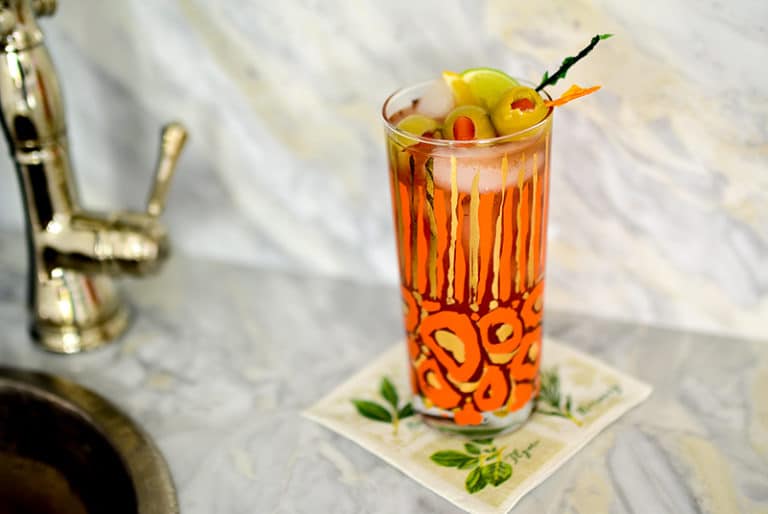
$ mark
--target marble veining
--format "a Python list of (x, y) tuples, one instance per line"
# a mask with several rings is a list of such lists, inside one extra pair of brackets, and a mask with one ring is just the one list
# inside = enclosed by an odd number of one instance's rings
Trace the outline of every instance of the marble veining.
[[(535, 2), (480, 1), (370, 2), (295, 0), (272, 2), (178, 0), (163, 2), (62, 1), (56, 17), (43, 21), (63, 82), (78, 177), (87, 205), (103, 208), (142, 204), (150, 181), (159, 124), (175, 116), (190, 126), (192, 139), (172, 191), (167, 215), (177, 246), (184, 253), (236, 263), (349, 278), (368, 283), (395, 283), (396, 264), (379, 114), (383, 97), (399, 86), (433, 77), (440, 71), (488, 64), (534, 81), (597, 32), (616, 33), (554, 90), (555, 94), (572, 83), (604, 85), (603, 91), (557, 112), (555, 121), (549, 238), (548, 305), (608, 317), (765, 339), (768, 310), (768, 193), (768, 70), (758, 64), (768, 61), (768, 4), (759, 0), (626, 3), (619, 0), (586, 0)], [(2, 159), (0, 177), (0, 226), (21, 229), (19, 194), (9, 162)]]
[[(65, 358), (40, 351), (29, 342), (23, 320), (23, 249), (12, 234), (0, 236), (0, 363), (61, 374), (105, 395), (133, 416), (153, 436), (169, 462), (185, 514), (228, 514), (237, 512), (311, 513), (459, 512), (449, 504), (355, 444), (307, 420), (299, 414), (402, 336), (397, 288), (176, 257), (158, 278), (126, 283), (137, 320), (122, 342), (99, 351)], [(768, 510), (768, 415), (765, 398), (768, 375), (768, 347), (760, 342), (611, 321), (550, 310), (545, 321), (546, 332), (654, 386), (652, 397), (605, 430), (573, 458), (520, 502), (514, 513), (739, 513), (759, 514)]]

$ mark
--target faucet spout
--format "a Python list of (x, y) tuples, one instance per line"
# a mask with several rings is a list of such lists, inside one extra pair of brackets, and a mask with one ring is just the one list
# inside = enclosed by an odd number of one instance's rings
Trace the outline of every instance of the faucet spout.
[(146, 212), (93, 213), (82, 208), (70, 162), (64, 108), (57, 76), (34, 16), (51, 15), (56, 8), (56, 0), (13, 0), (0, 3), (0, 36), (5, 42), (0, 48), (0, 119), (19, 178), (25, 211), (29, 260), (28, 305), (32, 335), (48, 350), (61, 353), (73, 353), (100, 346), (121, 334), (127, 326), (127, 310), (111, 281), (111, 277), (123, 275), (140, 276), (157, 271), (170, 253), (167, 232), (158, 217), (163, 211), (171, 177), (186, 138), (186, 132), (180, 124), (172, 123), (163, 128), (160, 157)]

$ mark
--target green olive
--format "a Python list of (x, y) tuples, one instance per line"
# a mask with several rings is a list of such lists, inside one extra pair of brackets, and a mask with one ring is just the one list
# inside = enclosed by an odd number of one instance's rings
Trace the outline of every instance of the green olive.
[(491, 113), (491, 118), (496, 131), (501, 135), (509, 135), (526, 129), (534, 125), (543, 119), (548, 112), (548, 108), (541, 97), (534, 89), (524, 86), (518, 86), (510, 89), (503, 94)]
[(444, 123), (442, 133), (443, 137), (447, 139), (464, 140), (494, 138), (496, 134), (487, 111), (481, 107), (476, 105), (462, 105), (451, 111), (447, 116)]
[[(440, 129), (440, 125), (436, 120), (420, 114), (411, 114), (402, 119), (396, 126), (400, 130), (420, 137), (425, 136), (433, 137), (433, 134)], [(416, 139), (397, 134), (396, 137), (398, 143), (405, 147), (413, 145), (418, 142)]]

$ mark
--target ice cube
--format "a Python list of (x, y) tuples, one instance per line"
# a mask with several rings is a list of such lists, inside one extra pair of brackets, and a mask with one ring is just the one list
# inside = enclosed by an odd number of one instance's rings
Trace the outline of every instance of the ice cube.
[(433, 151), (433, 173), (436, 186), (443, 189), (450, 190), (451, 186), (451, 156), (456, 157), (456, 182), (458, 191), (464, 193), (470, 193), (475, 175), (479, 174), (479, 193), (497, 192), (502, 190), (502, 165), (504, 154), (507, 154), (508, 169), (506, 179), (506, 187), (518, 183), (520, 170), (523, 169), (523, 179), (526, 180), (533, 175), (535, 161), (539, 173), (543, 172), (544, 162), (544, 148), (540, 145), (521, 144), (513, 142), (502, 146), (483, 148), (441, 148)]
[(416, 112), (422, 114), (431, 118), (440, 119), (444, 118), (454, 107), (454, 100), (452, 92), (443, 79), (440, 78), (433, 81), (427, 88), (417, 104)]
[[(501, 155), (493, 159), (482, 159), (456, 158), (456, 182), (458, 191), (464, 193), (470, 193), (475, 176), (479, 174), (478, 188), (480, 193), (497, 192), (502, 190), (502, 176)], [(433, 170), (436, 187), (450, 191), (451, 185), (451, 162), (450, 157), (435, 157)], [(506, 179), (506, 187), (518, 183), (520, 170), (523, 165), (522, 161), (510, 159)], [(524, 164), (523, 179), (527, 180), (533, 173), (533, 160), (529, 157)], [(543, 172), (543, 154), (537, 154), (538, 172)]]
[[(457, 160), (456, 175), (457, 188), (459, 192), (470, 193), (475, 175), (479, 173), (479, 191), (482, 193), (494, 191), (501, 191), (502, 181), (499, 163), (466, 158)], [(445, 190), (451, 190), (451, 162), (449, 157), (439, 157), (434, 159), (434, 177), (436, 186)]]

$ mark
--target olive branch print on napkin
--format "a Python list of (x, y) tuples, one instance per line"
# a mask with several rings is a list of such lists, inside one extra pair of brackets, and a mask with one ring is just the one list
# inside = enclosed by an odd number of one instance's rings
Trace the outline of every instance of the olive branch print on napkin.
[[(560, 389), (560, 377), (557, 368), (551, 368), (541, 371), (541, 387), (534, 411), (544, 415), (561, 417), (569, 420), (578, 426), (582, 426), (583, 421), (575, 417), (572, 411), (572, 398), (570, 394), (563, 396)], [(612, 396), (621, 394), (621, 387), (617, 384), (612, 384), (599, 396), (586, 402), (581, 403), (575, 410), (578, 415), (584, 416)]]
[[(532, 450), (539, 444), (539, 440), (532, 441), (524, 450), (515, 448), (508, 452), (505, 446), (497, 449), (492, 438), (470, 440), (464, 444), (464, 452), (455, 450), (442, 450), (434, 453), (429, 457), (436, 465), (456, 468), (469, 471), (465, 481), (466, 492), (473, 494), (490, 485), (497, 487), (509, 479), (513, 472), (513, 466), (509, 462), (516, 464), (522, 458), (530, 459)], [(371, 400), (352, 399), (351, 401), (360, 415), (371, 420), (393, 424), (393, 435), (398, 435), (399, 421), (415, 414), (410, 402), (400, 407), (398, 392), (390, 379), (384, 375), (380, 381), (379, 394), (386, 402), (386, 406)], [(564, 418), (581, 428), (583, 421), (574, 415), (572, 395), (561, 392), (561, 382), (557, 367), (552, 367), (541, 371), (541, 389), (535, 405), (535, 412), (543, 415)], [(606, 391), (596, 398), (580, 404), (575, 410), (579, 415), (583, 416), (600, 404), (612, 396), (621, 394), (621, 387), (617, 384), (612, 384)]]
[(305, 416), (356, 442), (391, 465), (459, 507), (473, 513), (505, 514), (527, 493), (553, 473), (601, 431), (646, 398), (652, 390), (649, 386), (597, 360), (551, 338), (545, 337), (540, 390), (531, 419), (516, 431), (483, 438), (447, 434), (427, 426), (416, 413), (411, 401), (411, 388), (405, 362), (405, 346), (401, 341), (304, 412)]
[(488, 485), (499, 486), (510, 478), (513, 472), (513, 466), (522, 458), (530, 459), (532, 450), (539, 444), (539, 440), (532, 441), (523, 451), (516, 448), (508, 452), (506, 447), (497, 448), (491, 437), (484, 439), (475, 439), (464, 444), (465, 453), (453, 450), (444, 450), (433, 453), (429, 459), (441, 466), (470, 470), (465, 481), (465, 487), (468, 492), (473, 494), (483, 489)]
[(393, 434), (397, 436), (400, 420), (413, 416), (415, 412), (410, 402), (408, 402), (399, 408), (399, 394), (389, 378), (385, 376), (381, 381), (379, 391), (380, 396), (386, 401), (387, 405), (385, 406), (373, 401), (358, 399), (353, 399), (352, 402), (360, 415), (374, 421), (389, 423), (393, 424)]

